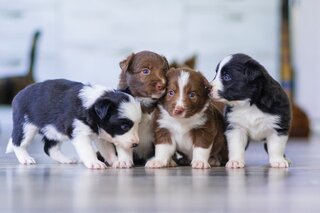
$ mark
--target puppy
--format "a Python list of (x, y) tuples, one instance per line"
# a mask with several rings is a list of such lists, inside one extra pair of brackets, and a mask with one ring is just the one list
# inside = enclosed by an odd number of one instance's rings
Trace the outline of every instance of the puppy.
[(151, 168), (155, 168), (171, 166), (175, 165), (172, 157), (176, 151), (180, 152), (191, 160), (191, 164), (193, 168), (210, 168), (210, 166), (219, 166), (227, 162), (227, 146), (223, 132), (224, 121), (222, 116), (209, 99), (209, 83), (202, 74), (189, 68), (171, 68), (167, 74), (168, 83), (167, 88), (167, 93), (158, 106), (155, 112), (154, 126), (155, 128), (155, 157), (151, 159), (147, 162), (146, 167)]
[(170, 67), (167, 60), (165, 57), (153, 52), (147, 51), (142, 51), (140, 52), (131, 54), (127, 58), (120, 62), (121, 73), (118, 89), (125, 91), (133, 95), (136, 100), (140, 101), (143, 113), (141, 122), (139, 126), (139, 134), (140, 142), (138, 147), (134, 148), (134, 159), (135, 163), (144, 165), (147, 159), (148, 159), (154, 155), (154, 149), (153, 140), (154, 142), (153, 124), (152, 119), (154, 110), (157, 105), (159, 99), (164, 95), (166, 88), (166, 73)]
[[(139, 102), (135, 101), (133, 97), (123, 92), (107, 89), (104, 87), (96, 85), (93, 86), (61, 79), (32, 84), (21, 91), (15, 97), (12, 104), (13, 110), (13, 127), (12, 136), (7, 147), (7, 153), (14, 151), (18, 159), (21, 164), (34, 164), (35, 160), (27, 153), (27, 146), (30, 144), (36, 133), (40, 133), (43, 137), (44, 147), (44, 151), (53, 159), (61, 163), (74, 163), (75, 161), (65, 156), (60, 150), (60, 146), (63, 141), (70, 140), (74, 146), (80, 158), (87, 168), (98, 169), (102, 169), (107, 168), (105, 164), (98, 160), (91, 144), (91, 140), (94, 140), (100, 148), (102, 147), (108, 155), (106, 159), (109, 164), (127, 164), (131, 160), (130, 151), (139, 143), (138, 132), (138, 125), (141, 119), (141, 108)], [(112, 144), (116, 145), (118, 156), (116, 156), (114, 148)]]
[(224, 102), (227, 106), (225, 112), (225, 118), (227, 122), (227, 126), (225, 134), (227, 138), (229, 151), (229, 160), (226, 167), (231, 168), (241, 168), (245, 166), (244, 152), (249, 140), (266, 140), (271, 167), (289, 167), (288, 161), (284, 158), (284, 152), (287, 141), (291, 118), (291, 109), (288, 97), (279, 84), (269, 75), (264, 67), (246, 54), (235, 54), (226, 57), (218, 64), (215, 77), (211, 84), (212, 85), (211, 96), (214, 100)]

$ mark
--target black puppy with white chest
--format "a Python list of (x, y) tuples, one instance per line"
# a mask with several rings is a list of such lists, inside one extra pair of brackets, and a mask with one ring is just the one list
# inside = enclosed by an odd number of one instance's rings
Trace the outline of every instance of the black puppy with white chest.
[(244, 152), (249, 140), (266, 140), (271, 167), (289, 167), (288, 161), (284, 157), (284, 152), (288, 137), (291, 119), (291, 109), (289, 100), (286, 94), (279, 84), (269, 75), (264, 67), (246, 54), (235, 54), (226, 57), (218, 64), (215, 77), (211, 84), (212, 85), (211, 96), (214, 100), (226, 103), (225, 116), (227, 125), (225, 133), (228, 142), (229, 154), (229, 160), (225, 167), (232, 168), (241, 168), (245, 166)]
[[(81, 160), (87, 168), (98, 169), (102, 169), (107, 168), (105, 164), (97, 159), (96, 154), (90, 141), (94, 141), (99, 148), (104, 150), (108, 157), (106, 160), (111, 165), (115, 163), (132, 161), (132, 156), (128, 155), (131, 149), (139, 143), (138, 132), (138, 125), (141, 119), (141, 106), (132, 96), (122, 92), (95, 85), (87, 85), (77, 82), (60, 79), (56, 80), (50, 80), (30, 85), (18, 93), (14, 99), (12, 104), (13, 110), (13, 126), (12, 137), (9, 142), (7, 148), (7, 152), (15, 152), (16, 156), (21, 164), (34, 164), (35, 160), (27, 153), (27, 147), (37, 133), (43, 135), (44, 150), (51, 158), (61, 163), (75, 163), (75, 161), (65, 156), (60, 150), (61, 141), (71, 140)], [(116, 145), (118, 156), (116, 156), (115, 150), (112, 144)]]

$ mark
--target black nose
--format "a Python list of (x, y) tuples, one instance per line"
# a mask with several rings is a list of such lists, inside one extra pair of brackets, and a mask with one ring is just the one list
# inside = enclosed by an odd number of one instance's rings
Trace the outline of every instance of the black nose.
[(136, 143), (132, 144), (132, 147), (137, 147), (138, 145), (139, 144)]

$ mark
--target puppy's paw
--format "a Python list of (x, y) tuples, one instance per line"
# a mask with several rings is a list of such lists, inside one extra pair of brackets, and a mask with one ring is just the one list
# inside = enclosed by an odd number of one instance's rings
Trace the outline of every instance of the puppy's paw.
[(226, 168), (244, 168), (245, 164), (243, 160), (229, 160), (226, 165)]
[(281, 158), (277, 159), (270, 159), (270, 163), (271, 167), (276, 168), (288, 168), (289, 166), (289, 165), (288, 161), (284, 158)]
[(60, 163), (65, 164), (76, 164), (77, 162), (77, 160), (73, 158), (69, 158), (71, 159), (67, 158), (61, 161), (60, 162)]
[(104, 163), (98, 160), (94, 160), (92, 161), (84, 161), (85, 166), (90, 169), (106, 169), (107, 167), (108, 166)]
[(153, 158), (153, 159), (148, 160), (145, 166), (147, 168), (160, 168), (172, 166), (169, 164), (171, 163), (164, 160), (161, 160)]
[(131, 168), (133, 166), (133, 162), (130, 160), (118, 160), (114, 162), (113, 161), (112, 166), (114, 168)]
[(208, 169), (210, 168), (210, 164), (206, 161), (200, 160), (192, 160), (191, 164), (192, 168), (197, 169)]
[(19, 161), (20, 163), (25, 165), (36, 164), (36, 161), (34, 160), (35, 159), (29, 156), (25, 156), (25, 157), (19, 159)]
[(209, 161), (210, 166), (214, 167), (218, 167), (221, 166), (221, 163), (218, 159), (214, 158), (210, 158)]

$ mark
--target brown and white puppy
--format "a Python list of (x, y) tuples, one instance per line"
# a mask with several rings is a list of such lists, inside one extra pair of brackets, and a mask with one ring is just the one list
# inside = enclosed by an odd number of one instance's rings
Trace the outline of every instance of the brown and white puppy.
[[(136, 100), (140, 101), (143, 113), (141, 122), (139, 126), (139, 137), (140, 141), (138, 146), (134, 148), (133, 157), (135, 164), (140, 164), (144, 165), (147, 159), (148, 159), (154, 155), (154, 147), (153, 121), (152, 123), (153, 112), (158, 102), (159, 98), (163, 96), (165, 92), (166, 81), (166, 77), (165, 75), (169, 68), (168, 60), (165, 57), (150, 51), (143, 51), (131, 54), (119, 64), (121, 69), (120, 80), (117, 88), (134, 96)], [(106, 158), (101, 151), (102, 156), (106, 159)], [(126, 167), (131, 167), (133, 164)], [(122, 167), (119, 164), (117, 167)]]
[(155, 111), (154, 128), (155, 126), (155, 157), (151, 159), (147, 162), (146, 167), (151, 168), (157, 168), (171, 166), (175, 165), (172, 159), (173, 154), (177, 151), (188, 157), (191, 161), (192, 168), (210, 168), (210, 166), (219, 166), (226, 163), (228, 154), (226, 141), (223, 133), (224, 127), (222, 114), (215, 108), (209, 98), (210, 86), (208, 82), (201, 73), (188, 68), (171, 68), (167, 74), (168, 83), (167, 88), (167, 92)]

